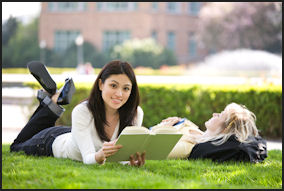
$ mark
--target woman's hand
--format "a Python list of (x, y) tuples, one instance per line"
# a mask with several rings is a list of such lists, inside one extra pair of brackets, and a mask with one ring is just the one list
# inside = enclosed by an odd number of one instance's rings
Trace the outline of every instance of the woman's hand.
[(169, 126), (173, 126), (173, 125), (181, 120), (181, 118), (179, 117), (169, 117), (163, 120), (161, 120), (163, 121), (159, 124)]
[(103, 164), (105, 162), (106, 158), (114, 154), (121, 148), (122, 148), (122, 145), (115, 145), (115, 144), (117, 140), (118, 139), (108, 142), (104, 142), (102, 148), (96, 153), (95, 157), (96, 161), (100, 164)]
[(134, 160), (134, 158), (132, 154), (129, 158), (130, 162), (129, 165), (134, 166), (135, 166), (139, 167), (144, 165), (145, 163), (145, 152), (141, 153), (143, 154), (141, 156), (139, 152), (137, 152), (135, 156), (136, 156)]

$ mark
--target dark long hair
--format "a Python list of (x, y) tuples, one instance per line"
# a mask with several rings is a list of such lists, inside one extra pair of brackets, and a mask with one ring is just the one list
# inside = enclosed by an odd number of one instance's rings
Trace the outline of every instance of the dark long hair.
[(130, 64), (126, 62), (122, 62), (117, 60), (114, 60), (105, 65), (99, 73), (93, 86), (90, 94), (88, 98), (88, 103), (87, 105), (94, 118), (95, 127), (101, 140), (106, 141), (110, 141), (105, 132), (104, 127), (107, 124), (106, 117), (104, 101), (102, 97), (102, 93), (99, 87), (99, 80), (100, 78), (103, 84), (107, 78), (111, 75), (116, 74), (126, 74), (131, 81), (132, 85), (131, 93), (126, 103), (118, 109), (120, 122), (119, 127), (119, 131), (118, 136), (123, 129), (127, 126), (133, 125), (135, 116), (137, 115), (137, 108), (139, 104), (140, 100), (139, 92), (135, 75), (133, 70)]

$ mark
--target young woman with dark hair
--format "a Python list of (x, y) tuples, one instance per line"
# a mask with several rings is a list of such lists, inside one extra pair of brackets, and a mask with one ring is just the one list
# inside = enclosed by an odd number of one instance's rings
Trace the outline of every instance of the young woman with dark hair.
[[(116, 60), (106, 64), (98, 75), (88, 98), (77, 105), (72, 112), (72, 128), (61, 126), (54, 126), (56, 121), (64, 111), (64, 108), (59, 105), (69, 104), (75, 89), (72, 79), (67, 80), (61, 90), (57, 91), (56, 86), (43, 64), (36, 62), (29, 63), (28, 67), (30, 71), (46, 91), (39, 90), (37, 98), (40, 102), (39, 106), (25, 126), (14, 141), (10, 148), (11, 151), (23, 151), (27, 154), (45, 156), (53, 156), (59, 158), (69, 158), (73, 160), (81, 161), (86, 164), (93, 164), (95, 163), (104, 164), (108, 157), (116, 153), (122, 146), (120, 145), (115, 145), (118, 136), (126, 126), (136, 125), (141, 126), (143, 118), (143, 111), (139, 105), (139, 93), (135, 75), (133, 69), (129, 63)], [(145, 162), (145, 153), (136, 153), (136, 157), (130, 156), (129, 164), (133, 166), (142, 166)]]
[[(110, 139), (106, 134), (103, 127), (107, 123), (106, 118), (106, 104), (103, 99), (103, 95), (101, 95), (102, 88), (108, 78), (112, 75), (124, 76), (125, 77), (127, 76), (131, 82), (126, 85), (123, 90), (125, 92), (130, 93), (129, 97), (126, 103), (118, 109), (118, 114), (120, 119), (119, 124), (120, 122), (118, 134), (120, 134), (124, 127), (128, 126), (133, 124), (135, 116), (137, 115), (137, 108), (139, 104), (139, 93), (135, 75), (131, 67), (127, 62), (113, 61), (108, 64), (98, 75), (97, 79), (94, 84), (88, 99), (89, 100), (87, 105), (92, 114), (94, 118), (95, 126), (100, 138), (105, 141), (109, 141)], [(107, 81), (112, 89), (116, 89), (117, 84), (114, 79)], [(97, 111), (103, 111), (101, 112), (95, 112)]]

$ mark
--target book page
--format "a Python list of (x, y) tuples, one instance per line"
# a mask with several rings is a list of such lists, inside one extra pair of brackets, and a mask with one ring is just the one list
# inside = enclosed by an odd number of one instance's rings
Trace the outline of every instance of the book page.
[(154, 126), (151, 130), (152, 133), (159, 134), (174, 134), (179, 133), (178, 130), (171, 126)]
[(145, 127), (141, 126), (129, 126), (125, 127), (121, 133), (122, 134), (149, 134), (150, 130)]

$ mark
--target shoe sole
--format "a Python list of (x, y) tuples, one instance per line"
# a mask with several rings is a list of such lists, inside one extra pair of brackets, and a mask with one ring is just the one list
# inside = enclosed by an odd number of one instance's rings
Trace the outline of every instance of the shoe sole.
[[(71, 84), (70, 82), (70, 88), (68, 92), (68, 94), (66, 100), (65, 100), (58, 104), (63, 105), (65, 105), (70, 103), (73, 95), (76, 89), (75, 90), (75, 86), (72, 77), (70, 80)], [(64, 85), (63, 85), (59, 91), (64, 88)], [(61, 96), (60, 94), (59, 97)]]
[(72, 85), (71, 83), (70, 92), (68, 95), (68, 103), (70, 103), (73, 95), (75, 91), (75, 88), (73, 80), (71, 78)]
[(31, 61), (33, 62), (29, 62), (27, 66), (30, 72), (37, 80), (46, 91), (52, 95), (54, 95), (57, 89), (57, 86), (53, 79), (52, 79), (45, 66), (40, 62), (36, 61)]

